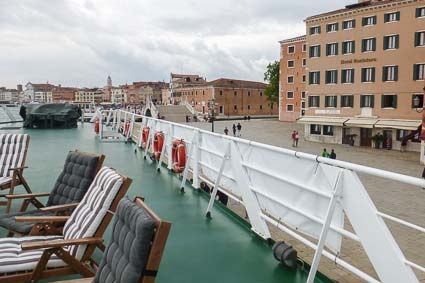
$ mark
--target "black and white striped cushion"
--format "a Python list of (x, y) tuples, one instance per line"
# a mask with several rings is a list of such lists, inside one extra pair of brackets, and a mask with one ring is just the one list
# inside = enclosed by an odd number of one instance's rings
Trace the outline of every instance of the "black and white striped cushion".
[(0, 134), (0, 177), (9, 177), (10, 173), (9, 168), (20, 167), (25, 165), (25, 157), (29, 142), (29, 134)]
[[(83, 199), (73, 212), (64, 227), (64, 236), (39, 236), (15, 238), (4, 238), (0, 239), (0, 273), (4, 273), (31, 270), (35, 268), (43, 250), (22, 251), (20, 247), (21, 243), (28, 241), (39, 241), (61, 239), (75, 239), (94, 236), (119, 190), (123, 182), (123, 177), (118, 174), (115, 170), (104, 166), (98, 173)], [(86, 249), (86, 246), (73, 246), (65, 248), (78, 259), (81, 259)], [(48, 264), (48, 267), (58, 267), (64, 265), (62, 261), (54, 257)]]

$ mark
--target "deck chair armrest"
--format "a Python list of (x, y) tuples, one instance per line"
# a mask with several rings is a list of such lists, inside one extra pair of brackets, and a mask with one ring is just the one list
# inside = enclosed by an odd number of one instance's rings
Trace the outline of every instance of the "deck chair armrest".
[(79, 204), (77, 203), (68, 203), (70, 204), (57, 205), (46, 207), (41, 208), (38, 210), (43, 211), (57, 212), (67, 210), (74, 208)]
[(48, 248), (55, 248), (68, 246), (79, 245), (95, 244), (99, 244), (103, 242), (103, 239), (98, 237), (88, 237), (88, 238), (60, 240), (51, 240), (35, 242), (30, 242), (22, 243), (21, 245), (21, 249), (24, 250), (45, 249)]
[(21, 194), (5, 195), (4, 197), (7, 199), (28, 199), (32, 198), (43, 197), (50, 196), (50, 193), (34, 193), (30, 194)]
[(71, 216), (16, 216), (15, 219), (16, 222), (26, 222), (45, 223), (49, 223), (66, 222), (69, 218)]
[(94, 277), (90, 277), (88, 278), (83, 278), (73, 279), (62, 281), (56, 281), (53, 283), (92, 283), (94, 279)]
[(9, 171), (18, 170), (22, 170), (28, 168), (28, 166), (22, 166), (18, 167), (14, 167), (8, 168)]

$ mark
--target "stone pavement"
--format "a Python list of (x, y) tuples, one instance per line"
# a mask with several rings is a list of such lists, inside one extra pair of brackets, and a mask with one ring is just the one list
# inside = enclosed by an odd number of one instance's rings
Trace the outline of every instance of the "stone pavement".
[[(291, 134), (293, 130), (298, 130), (300, 137), (299, 145), (297, 150), (319, 155), (325, 147), (329, 152), (333, 147), (337, 155), (337, 159), (417, 177), (421, 176), (423, 168), (419, 163), (419, 154), (412, 152), (404, 152), (358, 147), (353, 147), (346, 145), (335, 145), (316, 143), (304, 141), (304, 126), (293, 123), (280, 122), (276, 120), (252, 120), (248, 121), (223, 121), (215, 122), (215, 132), (223, 133), (224, 127), (227, 126), (231, 135), (232, 131), (232, 124), (240, 122), (242, 126), (242, 138), (256, 141), (281, 147), (293, 149), (292, 145)], [(418, 225), (425, 228), (425, 190), (393, 181), (367, 175), (359, 175), (361, 179), (378, 210)], [(386, 222), (407, 259), (425, 266), (425, 235), (390, 221)], [(369, 274), (375, 274), (360, 244), (344, 237), (341, 258), (349, 262)], [(344, 269), (337, 266), (331, 261), (323, 257), (322, 258), (319, 270), (338, 282), (363, 282), (358, 278), (351, 274)], [(273, 229), (274, 239), (282, 239), (287, 241), (295, 247), (303, 260), (310, 263), (313, 256), (313, 251), (281, 232)], [(211, 123), (188, 123), (191, 125), (211, 131)], [(416, 272), (421, 282), (425, 282), (425, 273)], [(234, 203), (233, 208), (243, 216), (245, 212)], [(346, 229), (351, 229), (347, 219), (346, 221)]]

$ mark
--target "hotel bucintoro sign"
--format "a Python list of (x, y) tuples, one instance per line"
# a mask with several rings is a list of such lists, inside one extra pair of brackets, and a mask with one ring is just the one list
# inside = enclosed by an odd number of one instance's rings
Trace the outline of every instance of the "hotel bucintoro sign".
[(353, 59), (345, 60), (341, 60), (341, 64), (348, 64), (365, 63), (376, 62), (377, 60), (377, 58), (364, 58), (360, 59)]

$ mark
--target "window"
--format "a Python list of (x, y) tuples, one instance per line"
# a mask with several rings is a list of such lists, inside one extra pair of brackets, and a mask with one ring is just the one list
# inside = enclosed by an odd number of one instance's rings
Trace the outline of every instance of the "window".
[(263, 108), (262, 105), (259, 106), (260, 110), (264, 109)]
[(332, 136), (333, 136), (333, 126), (329, 125), (324, 125), (323, 128), (323, 135)]
[(418, 7), (420, 8), (416, 8), (416, 17), (418, 18), (425, 17), (425, 7)]
[(383, 69), (382, 78), (384, 82), (389, 81), (397, 81), (398, 79), (398, 66), (384, 66)]
[(355, 41), (344, 41), (342, 44), (342, 54), (351, 54), (355, 53)]
[(399, 47), (399, 35), (390, 35), (388, 36), (384, 36), (383, 45), (384, 50), (398, 49)]
[(248, 95), (250, 98), (251, 94), (250, 91), (248, 91)]
[(294, 105), (292, 104), (287, 104), (286, 107), (286, 112), (293, 112), (294, 110)]
[(223, 95), (223, 93), (221, 89), (219, 93), (221, 95)]
[(361, 69), (362, 73), (362, 77), (361, 82), (375, 82), (375, 68), (373, 67), (369, 67), (367, 68), (363, 68)]
[(354, 83), (354, 73), (355, 75), (354, 69), (343, 69), (341, 72), (341, 82), (344, 83)]
[(320, 34), (321, 32), (321, 27), (319, 26), (313, 26), (315, 27), (310, 27), (310, 35)]
[(292, 54), (295, 53), (295, 46), (288, 46), (288, 54)]
[(367, 38), (362, 40), (362, 52), (367, 52), (376, 51), (376, 38)]
[(251, 106), (249, 105), (247, 105), (247, 109), (250, 110), (251, 108)]
[(289, 68), (293, 68), (294, 66), (294, 60), (288, 60), (287, 63), (287, 67)]
[(203, 96), (206, 94), (204, 93), (206, 92), (202, 91)]
[(326, 44), (326, 56), (333, 56), (338, 55), (338, 43), (328, 43), (330, 44)]
[(234, 110), (237, 110), (237, 105), (234, 105)]
[(294, 97), (294, 92), (292, 91), (288, 91), (287, 94), (287, 99), (293, 99)]
[(320, 45), (315, 45), (317, 46), (310, 46), (310, 58), (319, 57), (320, 57)]
[(400, 20), (400, 12), (398, 11), (396, 12), (388, 13), (384, 14), (384, 22), (386, 23), (391, 22), (395, 22)]
[(423, 108), (424, 100), (424, 95), (422, 94), (413, 94), (412, 97), (412, 108)]
[(288, 76), (287, 79), (287, 83), (289, 84), (293, 84), (294, 82), (294, 77), (292, 76)]
[[(397, 141), (401, 141), (404, 137), (412, 133), (414, 131), (402, 130), (397, 130), (396, 133), (396, 139)], [(420, 142), (420, 133), (418, 133), (410, 140), (413, 142)]]
[(306, 82), (306, 75), (303, 75), (302, 77), (302, 81), (303, 83)]
[(302, 47), (302, 52), (306, 52), (306, 44), (303, 44)]
[(326, 25), (326, 30), (329, 34), (329, 32), (334, 32), (338, 31), (338, 23), (331, 23)]
[(397, 108), (397, 95), (387, 95), (385, 94), (381, 96), (381, 108)]
[(343, 21), (343, 28), (344, 30), (351, 29), (355, 28), (355, 19), (351, 19), (353, 20), (349, 20)]
[(318, 96), (310, 96), (309, 95), (308, 100), (309, 107), (320, 107), (320, 97)]
[(264, 93), (260, 92), (260, 96), (263, 96), (263, 94)]
[(425, 46), (425, 31), (417, 31), (419, 32), (415, 32), (415, 47), (421, 46)]
[(325, 96), (325, 107), (337, 107), (337, 96)]
[(414, 64), (413, 73), (413, 79), (417, 81), (420, 80), (425, 80), (425, 63), (421, 63), (423, 64)]
[(363, 17), (362, 20), (362, 26), (369, 26), (376, 25), (377, 19), (377, 17), (375, 16), (369, 16), (367, 17)]
[(310, 127), (310, 134), (316, 134), (320, 135), (321, 133), (321, 125), (313, 124), (311, 124)]
[(341, 107), (351, 107), (352, 109), (354, 102), (354, 96), (352, 95), (342, 95), (341, 98)]
[(328, 84), (336, 84), (337, 82), (337, 76), (338, 78), (337, 72), (339, 71), (335, 70), (327, 70), (325, 74), (325, 83)]
[(363, 108), (373, 108), (374, 106), (374, 95), (360, 95), (360, 107)]
[(305, 67), (306, 65), (306, 58), (303, 58), (302, 61), (302, 67)]
[(303, 91), (301, 93), (301, 98), (304, 99), (305, 99), (306, 95), (306, 93), (307, 92)]
[(237, 96), (237, 91), (234, 91), (234, 96)]
[(309, 72), (309, 84), (311, 85), (320, 84), (320, 71), (312, 71), (314, 72)]

